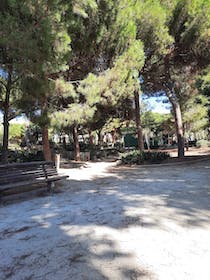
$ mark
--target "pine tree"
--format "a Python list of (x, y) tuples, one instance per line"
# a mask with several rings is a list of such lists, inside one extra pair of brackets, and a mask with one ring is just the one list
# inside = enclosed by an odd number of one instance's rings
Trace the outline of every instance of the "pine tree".
[[(184, 156), (184, 133), (182, 115), (180, 101), (181, 103), (182, 96), (179, 92), (179, 79), (184, 75), (188, 75), (188, 80), (189, 80), (209, 64), (210, 59), (209, 44), (209, 32), (208, 32), (210, 24), (209, 9), (210, 9), (209, 2), (204, 0), (200, 1), (195, 0), (189, 1), (176, 1), (162, 1), (162, 10), (165, 15), (163, 25), (163, 29), (159, 28), (166, 31), (166, 38), (168, 35), (170, 39), (164, 47), (161, 52), (152, 50), (152, 47), (158, 44), (152, 42), (152, 37), (147, 36), (148, 41), (151, 46), (144, 50), (148, 53), (143, 73), (144, 77), (145, 91), (150, 92), (159, 92), (164, 91), (167, 95), (172, 105), (175, 120), (178, 143), (178, 156), (180, 157)], [(145, 42), (145, 39), (141, 39)]]
[[(49, 93), (49, 79), (51, 75), (64, 69), (66, 63), (70, 40), (66, 30), (67, 27), (62, 18), (62, 13), (65, 12), (65, 5), (60, 4), (60, 1), (54, 0), (47, 3), (44, 1), (35, 2), (31, 0), (25, 1), (5, 1), (1, 2), (0, 22), (2, 35), (0, 39), (0, 66), (4, 73), (6, 73), (5, 77), (6, 81), (5, 99), (3, 101), (4, 123), (3, 161), (7, 162), (8, 138), (9, 116), (10, 101), (11, 95), (15, 93), (13, 86), (19, 85), (31, 80), (37, 81), (42, 84), (45, 83), (46, 97), (41, 96), (42, 104), (42, 108), (43, 115), (46, 115), (47, 109), (47, 96)], [(22, 94), (22, 102), (30, 96), (31, 89), (28, 85), (29, 91)], [(47, 141), (47, 130), (45, 124), (42, 129), (45, 133), (44, 139)], [(27, 107), (23, 110), (27, 113)], [(21, 86), (23, 92), (25, 88)]]

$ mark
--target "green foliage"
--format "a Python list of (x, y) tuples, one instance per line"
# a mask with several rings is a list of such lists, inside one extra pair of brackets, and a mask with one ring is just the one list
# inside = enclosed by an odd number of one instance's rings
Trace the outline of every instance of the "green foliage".
[(190, 124), (190, 131), (192, 132), (196, 132), (198, 131), (206, 128), (208, 124), (208, 108), (206, 105), (208, 100), (207, 99), (207, 98), (201, 95), (197, 95), (188, 99), (185, 104), (185, 108), (184, 112), (183, 117), (184, 122), (189, 126)]
[(169, 46), (173, 43), (173, 39), (169, 33), (169, 30), (167, 24), (167, 18), (169, 10), (164, 7), (160, 1), (149, 0), (143, 1), (139, 0), (137, 1), (133, 1), (135, 4), (133, 9), (134, 11), (137, 28), (137, 36), (144, 44), (145, 51), (149, 56), (153, 55), (153, 59), (154, 63), (157, 57), (157, 56), (161, 55), (166, 54)]
[[(8, 107), (10, 108), (8, 112), (8, 117), (9, 121), (16, 117), (17, 116), (21, 115), (21, 112), (18, 107), (18, 103), (21, 98), (22, 98), (23, 94), (21, 90), (20, 89), (20, 85), (19, 81), (17, 81), (11, 83), (9, 88), (10, 94), (9, 102)], [(2, 74), (0, 71), (0, 112), (4, 113), (6, 105), (6, 93), (9, 91), (7, 90), (8, 84), (8, 73), (2, 71)]]
[(145, 162), (148, 163), (159, 163), (169, 158), (169, 154), (166, 152), (147, 152), (143, 151), (135, 150), (122, 155), (121, 160), (123, 164), (144, 164)]
[(132, 15), (132, 11), (130, 7), (130, 1), (112, 0), (102, 0), (100, 1), (95, 1), (96, 5), (86, 6), (85, 16), (79, 16), (73, 12), (74, 10), (71, 6), (67, 16), (68, 17), (69, 27), (69, 33), (72, 40), (72, 46), (73, 58), (70, 62), (71, 74), (75, 79), (82, 79), (87, 76), (91, 71), (97, 74), (113, 67), (113, 63), (118, 56), (124, 53), (128, 48), (131, 42), (136, 39), (136, 27)]
[(24, 135), (25, 125), (16, 123), (11, 123), (9, 127), (9, 140), (14, 139), (19, 139)]
[(57, 113), (52, 114), (51, 123), (54, 127), (70, 127), (75, 124), (84, 124), (92, 119), (94, 112), (94, 108), (92, 108), (86, 105), (87, 104), (82, 104), (72, 103), (65, 109), (61, 111), (55, 112)]
[(171, 33), (175, 38), (178, 43), (188, 49), (192, 53), (196, 56), (205, 59), (205, 63), (208, 63), (210, 58), (209, 48), (210, 40), (210, 32), (209, 34), (210, 26), (210, 4), (209, 0), (178, 0), (173, 13), (173, 15), (171, 18), (170, 29)]
[[(7, 162), (8, 140), (8, 122), (18, 114), (24, 112), (43, 127), (49, 123), (48, 108), (49, 107), (48, 98), (51, 88), (50, 78), (59, 72), (67, 69), (67, 61), (70, 50), (70, 38), (67, 31), (67, 26), (63, 19), (66, 9), (66, 5), (62, 2), (58, 0), (45, 1), (45, 0), (36, 1), (30, 0), (14, 0), (10, 1), (4, 0), (0, 2), (0, 24), (1, 28), (0, 45), (0, 63), (1, 77), (0, 81), (1, 85), (0, 92), (1, 90), (0, 110), (2, 110), (4, 115), (4, 123), (3, 154), (2, 161)], [(12, 104), (13, 99), (17, 101)], [(37, 95), (33, 95), (33, 91)]]
[[(39, 161), (43, 161), (44, 159), (43, 153), (41, 151), (33, 150), (28, 150), (21, 149), (23, 150), (9, 150), (8, 153), (8, 161), (9, 163), (20, 162), (26, 162)], [(0, 159), (1, 161), (1, 156)]]
[(166, 125), (170, 120), (172, 116), (169, 114), (161, 114), (156, 112), (148, 111), (147, 111), (142, 114), (142, 127), (150, 130), (154, 132), (155, 133), (157, 133), (165, 129), (166, 129)]
[(76, 98), (77, 96), (74, 87), (71, 83), (67, 82), (62, 78), (58, 78), (60, 79), (52, 80), (53, 86), (52, 91), (54, 91), (54, 95), (63, 98)]
[(86, 101), (89, 106), (93, 106), (100, 102), (100, 97), (101, 99), (100, 93), (103, 89), (103, 79), (101, 79), (95, 75), (91, 73), (85, 78), (85, 79), (81, 81), (80, 85), (78, 86), (77, 91), (82, 95), (83, 95)]
[[(12, 81), (10, 86), (9, 121), (17, 114), (24, 112), (35, 122), (42, 126), (50, 124), (57, 129), (79, 124), (82, 128), (94, 129), (101, 129), (106, 122), (108, 129), (120, 127), (124, 120), (132, 117), (127, 112), (132, 110), (132, 100), (134, 91), (139, 85), (138, 77), (140, 72), (145, 78), (145, 83), (151, 93), (165, 89), (169, 85), (174, 88), (174, 99), (181, 104), (185, 123), (193, 123), (193, 132), (206, 126), (206, 99), (199, 95), (201, 91), (209, 96), (209, 73), (208, 66), (210, 59), (210, 6), (209, 0), (95, 0), (77, 0), (67, 1), (53, 0), (49, 1), (17, 0), (2, 0), (0, 4), (0, 24), (1, 28), (0, 45), (0, 67), (6, 75), (1, 75), (0, 84), (0, 110), (4, 110), (3, 106), (7, 90), (8, 74), (11, 74)], [(156, 133), (170, 123), (170, 118), (147, 112), (142, 116), (142, 123), (144, 130), (148, 128)], [(201, 78), (199, 91), (194, 90), (194, 83), (198, 72), (203, 68), (207, 69)]]
[[(152, 56), (148, 55), (144, 69), (144, 76), (146, 91), (151, 92), (165, 90), (170, 87), (174, 87), (176, 91), (175, 97), (179, 102), (185, 94), (182, 93), (185, 92), (186, 86), (183, 89), (181, 94), (179, 94), (180, 87), (176, 85), (183, 79), (183, 77), (188, 79), (188, 85), (192, 86), (192, 82), (189, 80), (195, 80), (195, 76), (209, 64), (210, 60), (210, 35), (209, 31), (210, 25), (210, 4), (209, 0), (176, 0), (172, 1), (165, 0), (161, 1), (150, 1), (153, 2), (159, 2), (166, 16), (162, 22), (163, 28), (165, 28), (172, 39), (171, 43), (165, 44), (165, 51), (160, 52), (156, 49), (153, 53)], [(150, 32), (145, 32), (148, 36), (149, 41), (148, 45), (152, 48), (154, 45)], [(162, 37), (160, 36), (162, 43), (167, 36)], [(149, 49), (144, 51), (149, 53)], [(142, 39), (144, 44), (145, 40), (146, 39)], [(155, 7), (155, 3), (151, 6)]]
[(122, 119), (118, 118), (114, 118), (112, 117), (110, 118), (109, 118), (105, 124), (102, 129), (102, 132), (106, 132), (104, 133), (115, 131), (113, 130), (118, 129), (122, 127), (123, 125), (125, 128), (125, 123)]
[[(124, 53), (116, 59), (113, 68), (106, 70), (99, 75), (89, 74), (86, 79), (84, 79), (76, 89), (78, 95), (78, 99), (75, 98), (73, 103), (63, 108), (53, 114), (52, 123), (53, 126), (60, 124), (60, 127), (69, 127), (75, 124), (86, 125), (91, 122), (98, 121), (98, 115), (99, 108), (112, 108), (114, 109), (121, 100), (133, 95), (134, 89), (137, 85), (135, 80), (133, 78), (133, 70), (143, 68), (144, 60), (143, 44), (139, 41), (133, 41)], [(108, 114), (102, 117), (105, 119), (110, 117)]]
[(200, 77), (199, 76), (198, 83), (199, 89), (201, 90), (203, 94), (209, 97), (210, 97), (210, 67), (206, 69), (205, 69)]
[(208, 110), (208, 121), (210, 125), (210, 67), (207, 67), (201, 74), (198, 78), (196, 84), (197, 87), (199, 92), (203, 94), (207, 99), (208, 101), (206, 103), (206, 107)]
[(42, 0), (38, 2), (30, 0), (26, 1), (20, 0), (16, 1), (4, 1), (1, 3), (0, 18), (1, 31), (0, 44), (1, 48), (0, 55), (0, 63), (2, 68), (7, 69), (8, 65), (11, 64), (14, 72), (22, 74), (46, 72), (49, 73), (60, 70), (66, 58), (66, 54), (69, 50), (70, 39), (65, 28), (65, 24), (62, 19), (61, 15), (65, 10), (65, 6), (60, 4), (59, 0), (53, 0), (48, 3)]
[(210, 142), (204, 139), (200, 140), (199, 139), (196, 143), (196, 145), (198, 148), (205, 147), (210, 147)]
[(141, 69), (144, 64), (144, 55), (143, 46), (140, 41), (133, 41), (125, 52), (115, 60), (114, 67), (103, 72), (98, 76), (94, 76), (93, 74), (89, 74), (87, 78), (81, 82), (81, 84), (78, 89), (78, 90), (85, 98), (88, 104), (91, 106), (98, 103), (113, 105), (118, 103), (121, 98), (125, 98), (133, 94), (135, 83), (133, 79), (133, 73), (134, 69)]

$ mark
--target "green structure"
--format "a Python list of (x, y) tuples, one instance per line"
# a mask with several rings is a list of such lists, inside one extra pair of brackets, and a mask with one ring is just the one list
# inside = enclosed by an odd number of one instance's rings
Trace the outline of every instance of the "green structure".
[(133, 147), (137, 148), (138, 146), (138, 141), (137, 136), (136, 138), (134, 134), (126, 134), (124, 137), (124, 147), (130, 148), (128, 147)]

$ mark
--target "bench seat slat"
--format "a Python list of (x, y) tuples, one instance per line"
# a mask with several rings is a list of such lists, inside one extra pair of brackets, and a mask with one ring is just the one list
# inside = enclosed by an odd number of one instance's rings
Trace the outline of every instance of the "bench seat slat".
[(12, 174), (6, 174), (3, 178), (3, 176), (0, 177), (0, 181), (3, 180), (21, 179), (25, 179), (26, 178), (44, 176), (45, 178), (45, 175), (43, 171), (35, 171), (35, 172), (15, 173), (16, 174), (10, 173)]
[(8, 190), (15, 187), (29, 185), (42, 184), (44, 183), (56, 181), (68, 178), (68, 176), (64, 175), (60, 175), (58, 176), (54, 176), (50, 177), (47, 179), (43, 178), (39, 178), (36, 180), (30, 181), (30, 183), (27, 181), (25, 181), (7, 184), (3, 186), (0, 186), (0, 192), (3, 191)]
[(30, 174), (40, 173), (44, 173), (43, 170), (39, 169), (41, 170), (31, 170), (19, 171), (11, 172), (13, 171), (3, 174), (0, 175), (1, 176), (0, 178), (13, 176), (13, 177), (15, 176), (22, 175), (22, 176)]
[(46, 178), (45, 175), (46, 174), (40, 173), (36, 173), (34, 174), (30, 174), (22, 176), (14, 175), (16, 176), (10, 176), (2, 178), (1, 178), (0, 182), (11, 181), (15, 180), (18, 181), (22, 181), (29, 180), (31, 178), (33, 179), (34, 177), (34, 179), (42, 177)]
[(8, 190), (13, 188), (25, 186), (29, 185), (33, 185), (37, 184), (46, 183), (47, 181), (47, 180), (43, 178), (42, 180), (34, 180), (30, 181), (30, 183), (27, 181), (23, 181), (14, 183), (10, 183), (2, 186), (0, 186), (0, 192)]
[(49, 182), (56, 181), (64, 179), (66, 179), (70, 176), (64, 175), (60, 175), (58, 176), (59, 175), (56, 176), (48, 177), (48, 179), (45, 179)]
[[(0, 195), (5, 192), (12, 190), (14, 188), (17, 192), (18, 188), (24, 191), (20, 188), (28, 185), (29, 186), (28, 190), (31, 190), (31, 186), (35, 185), (39, 185), (45, 183), (49, 188), (52, 182), (68, 178), (70, 176), (58, 174), (56, 168), (52, 162), (30, 162), (28, 163), (17, 163), (4, 165), (0, 165)], [(25, 191), (27, 190), (25, 187)]]
[[(19, 173), (12, 174), (8, 174), (7, 177), (0, 177), (0, 185), (5, 182), (10, 181), (12, 181), (20, 179), (28, 179), (32, 178), (45, 177), (45, 173), (42, 171), (37, 171), (33, 172), (26, 172), (22, 173), (22, 172), (18, 174)], [(53, 175), (57, 176), (57, 174), (56, 170), (46, 171), (47, 176), (51, 176)]]
[(6, 180), (0, 182), (0, 186), (3, 186), (9, 183), (12, 183), (10, 184), (20, 181), (20, 182), (24, 181), (29, 182), (32, 180), (35, 180), (41, 178), (47, 179), (44, 177), (46, 176), (29, 176), (31, 177), (27, 176), (29, 177), (19, 178), (12, 178), (8, 180), (4, 179)]

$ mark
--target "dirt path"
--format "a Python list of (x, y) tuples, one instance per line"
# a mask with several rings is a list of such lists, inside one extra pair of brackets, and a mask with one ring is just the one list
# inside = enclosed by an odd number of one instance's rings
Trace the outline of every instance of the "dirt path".
[(64, 171), (70, 175), (70, 180), (61, 188), (62, 192), (51, 195), (18, 201), (0, 207), (0, 279), (10, 279), (19, 280), (26, 279), (75, 280), (86, 279), (90, 280), (111, 279), (117, 280), (122, 279), (209, 280), (210, 276), (210, 162), (206, 162), (189, 165), (142, 168), (143, 167), (131, 168), (120, 167), (108, 169), (112, 163), (93, 163), (79, 169), (68, 169)]

